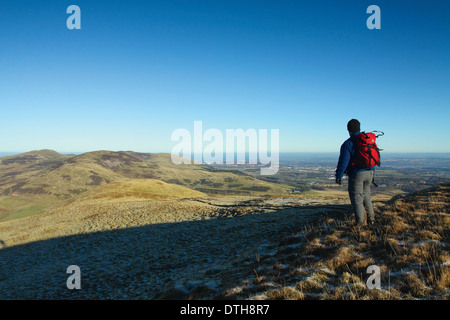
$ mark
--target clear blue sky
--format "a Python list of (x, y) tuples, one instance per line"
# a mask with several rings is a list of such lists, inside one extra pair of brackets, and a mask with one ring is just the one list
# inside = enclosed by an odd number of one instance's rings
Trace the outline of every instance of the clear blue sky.
[[(387, 152), (450, 152), (450, 1), (348, 1), (233, 1), (229, 0), (93, 1), (74, 0), (30, 1), (4, 0), (0, 7), (0, 151), (25, 151), (48, 148), (63, 152), (82, 152), (102, 149), (150, 152), (170, 152), (175, 143), (170, 140), (171, 132), (179, 127), (193, 131), (194, 120), (202, 120), (204, 129), (279, 129), (281, 152), (336, 152), (347, 137), (346, 122), (352, 118), (360, 119), (363, 130), (382, 130), (386, 134), (378, 144)], [(72, 3), (81, 7), (81, 30), (68, 30), (66, 8)], [(373, 3), (381, 8), (381, 30), (368, 30), (366, 8)]]

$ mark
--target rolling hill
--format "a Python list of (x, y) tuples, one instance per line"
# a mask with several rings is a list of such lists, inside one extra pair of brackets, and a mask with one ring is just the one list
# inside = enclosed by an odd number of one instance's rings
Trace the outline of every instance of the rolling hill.
[(263, 195), (284, 194), (287, 190), (282, 186), (262, 181), (249, 175), (236, 171), (218, 170), (202, 164), (176, 165), (172, 163), (170, 154), (151, 154), (128, 151), (115, 152), (111, 151), (98, 151), (90, 152), (79, 155), (66, 155), (50, 150), (38, 150), (17, 155), (0, 158), (0, 221), (29, 216), (48, 208), (58, 206), (70, 199), (102, 185), (133, 179), (152, 179), (189, 188), (208, 195)]
[(97, 187), (84, 193), (75, 200), (82, 201), (98, 200), (107, 201), (117, 199), (127, 199), (131, 201), (134, 201), (142, 199), (149, 200), (167, 200), (191, 198), (206, 197), (204, 193), (175, 184), (171, 184), (155, 179), (131, 179), (127, 180), (122, 180)]
[[(240, 197), (217, 197), (174, 199), (148, 199), (160, 192), (166, 195), (173, 191), (199, 197), (187, 188), (150, 179), (131, 179), (100, 186), (74, 198), (72, 202), (31, 217), (0, 222), (0, 299), (239, 299), (251, 300), (270, 299), (329, 299), (333, 300), (350, 299), (447, 299), (449, 283), (448, 251), (449, 235), (449, 185), (443, 185), (411, 195), (397, 197), (376, 207), (376, 225), (363, 228), (355, 226), (350, 206), (343, 200), (315, 199), (291, 197), (253, 198), (244, 202)], [(82, 290), (67, 290), (65, 269), (74, 263), (82, 269)], [(381, 273), (381, 289), (371, 290), (365, 285), (369, 275), (366, 271), (370, 265), (379, 265)], [(129, 191), (125, 198), (114, 198), (117, 188)], [(237, 207), (244, 210), (242, 214), (234, 215)]]

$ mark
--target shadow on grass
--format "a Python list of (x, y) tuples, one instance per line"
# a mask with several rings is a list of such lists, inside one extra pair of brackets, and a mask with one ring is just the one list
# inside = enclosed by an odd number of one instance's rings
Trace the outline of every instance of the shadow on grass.
[[(299, 229), (309, 223), (321, 218), (325, 214), (337, 214), (350, 211), (348, 205), (326, 205), (322, 206), (291, 208), (269, 213), (263, 213), (226, 218), (172, 223), (157, 224), (61, 237), (0, 249), (0, 299), (151, 299), (169, 281), (192, 278), (211, 268), (229, 268), (231, 261), (238, 262), (255, 253), (258, 247), (275, 239), (281, 234)], [(69, 265), (78, 265), (81, 271), (81, 290), (69, 290), (65, 284), (70, 274), (66, 272)]]

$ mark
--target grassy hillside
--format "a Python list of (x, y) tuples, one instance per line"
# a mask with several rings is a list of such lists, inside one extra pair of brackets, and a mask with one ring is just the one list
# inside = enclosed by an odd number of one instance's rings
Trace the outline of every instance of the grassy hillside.
[(193, 189), (199, 192), (211, 195), (264, 195), (283, 194), (287, 191), (285, 187), (263, 181), (237, 171), (214, 170), (208, 166), (196, 164), (188, 165), (184, 164), (178, 165), (173, 164), (169, 154), (148, 154), (129, 151), (124, 152), (98, 151), (77, 155), (63, 155), (51, 150), (41, 150), (8, 157), (0, 158), (0, 221), (28, 216), (32, 215), (44, 209), (61, 205), (67, 200), (100, 186), (129, 179), (155, 179)]
[(17, 155), (0, 158), (0, 194), (5, 196), (6, 195), (16, 194), (20, 190), (21, 193), (28, 193), (39, 192), (39, 190), (35, 190), (27, 189), (26, 185), (29, 180), (52, 171), (58, 168), (73, 156), (60, 154), (51, 150), (41, 150), (39, 151), (33, 151)]
[(79, 201), (100, 200), (105, 201), (117, 199), (121, 200), (125, 198), (131, 201), (142, 199), (151, 200), (166, 200), (190, 198), (205, 197), (206, 194), (181, 186), (167, 183), (154, 179), (131, 179), (129, 180), (123, 180), (98, 187), (86, 192), (76, 200)]
[[(0, 222), (0, 280), (0, 292), (3, 298), (46, 299), (268, 299), (446, 299), (449, 293), (450, 279), (449, 255), (450, 233), (449, 205), (450, 185), (443, 185), (406, 196), (399, 196), (376, 206), (376, 225), (367, 227), (356, 227), (349, 202), (335, 199), (296, 197), (206, 197), (197, 191), (152, 179), (126, 179), (99, 186), (71, 199), (61, 206), (24, 219)], [(83, 289), (78, 292), (66, 290), (59, 273), (75, 261), (86, 269)], [(381, 288), (370, 290), (366, 287), (367, 268), (373, 264), (381, 269)]]
[(45, 189), (51, 185), (43, 183), (36, 183), (33, 181), (39, 181), (42, 177), (59, 168), (69, 159), (73, 157), (72, 155), (64, 155), (51, 150), (38, 150), (20, 154), (0, 158), (0, 221), (9, 219), (20, 218), (32, 215), (42, 210), (60, 202), (57, 196), (47, 192)]
[[(235, 270), (230, 267), (233, 261), (254, 256), (254, 250), (277, 235), (282, 230), (298, 228), (314, 217), (317, 210), (336, 210), (335, 200), (317, 199), (253, 197), (240, 196), (169, 199), (166, 195), (203, 196), (197, 192), (178, 185), (173, 185), (151, 179), (131, 179), (99, 186), (68, 201), (60, 207), (45, 211), (31, 217), (0, 222), (0, 299), (151, 299), (168, 283), (187, 280), (208, 270)], [(80, 266), (82, 273), (82, 290), (66, 290), (64, 271), (71, 263)], [(125, 198), (114, 196), (118, 189), (127, 193)], [(164, 193), (164, 199), (159, 199), (158, 192)]]
[[(266, 246), (263, 253), (248, 261), (244, 261), (239, 264), (240, 281), (230, 281), (233, 276), (226, 272), (213, 279), (209, 278), (196, 279), (197, 287), (184, 294), (184, 298), (203, 299), (213, 298), (240, 299), (442, 299), (448, 298), (450, 283), (450, 256), (448, 251), (450, 243), (450, 185), (439, 186), (406, 196), (397, 196), (383, 206), (377, 208), (375, 225), (371, 227), (359, 227), (355, 225), (352, 213), (346, 216), (327, 214), (320, 223), (312, 224), (295, 232), (287, 233), (271, 246)], [(366, 285), (368, 279), (367, 268), (372, 264), (380, 267), (381, 289), (368, 289)], [(218, 290), (209, 290), (204, 284), (209, 282), (221, 282), (225, 284)], [(171, 292), (165, 292), (164, 297), (170, 297)], [(178, 291), (171, 293), (180, 296)], [(233, 274), (239, 272), (233, 269)]]

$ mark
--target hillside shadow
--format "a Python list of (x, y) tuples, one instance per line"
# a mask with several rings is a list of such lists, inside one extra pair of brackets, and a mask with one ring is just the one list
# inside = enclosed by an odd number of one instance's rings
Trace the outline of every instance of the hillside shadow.
[[(67, 236), (34, 242), (0, 249), (0, 299), (148, 299), (154, 296), (167, 282), (180, 279), (189, 279), (211, 268), (217, 268), (238, 257), (251, 256), (259, 246), (273, 240), (282, 233), (297, 230), (327, 214), (340, 215), (350, 211), (349, 205), (325, 205), (321, 206), (292, 208), (269, 213), (264, 213), (227, 218), (157, 224)], [(81, 290), (69, 290), (66, 285), (67, 278), (71, 275), (65, 272), (70, 265), (78, 265), (81, 271)]]

